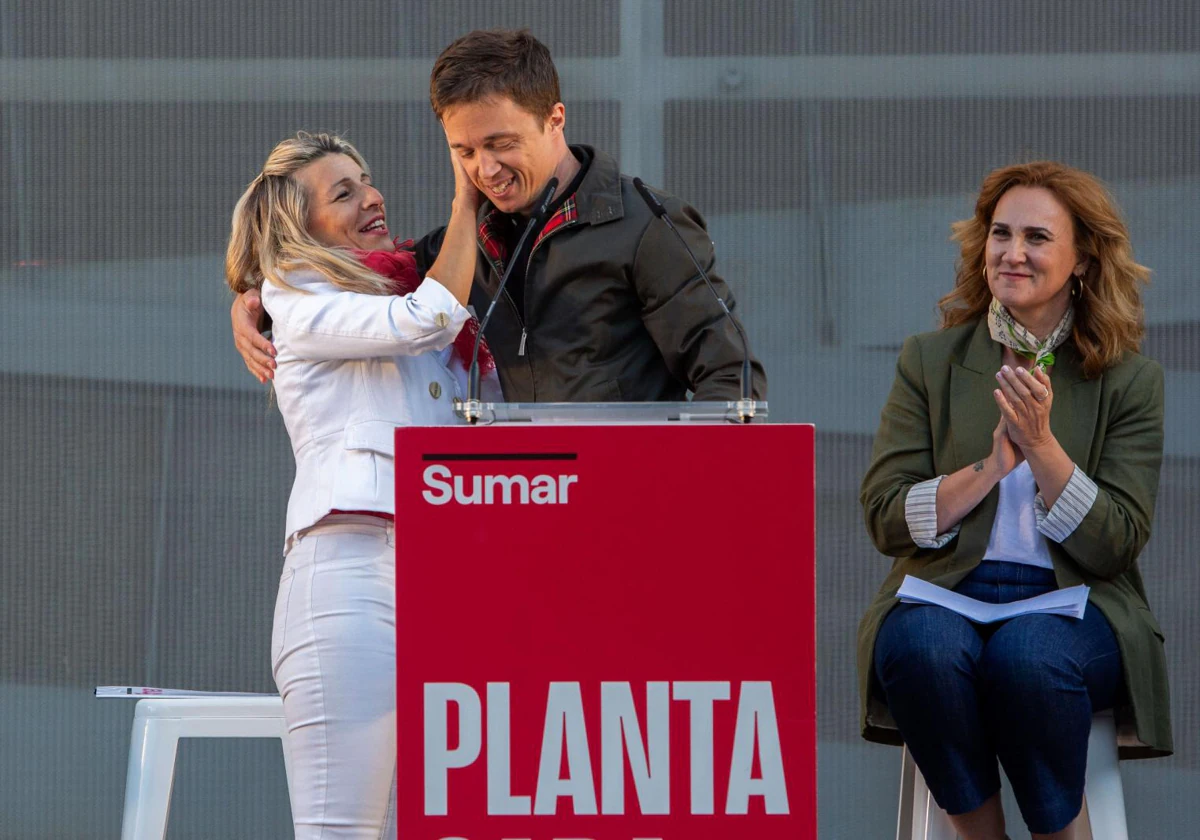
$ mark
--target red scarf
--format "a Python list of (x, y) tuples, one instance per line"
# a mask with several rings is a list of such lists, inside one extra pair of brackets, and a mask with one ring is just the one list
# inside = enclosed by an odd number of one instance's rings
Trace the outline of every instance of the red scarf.
[[(416, 263), (412, 239), (402, 242), (396, 241), (396, 251), (352, 251), (355, 257), (372, 271), (391, 280), (393, 293), (401, 296), (410, 294), (415, 291), (422, 281)], [(464, 325), (453, 342), (455, 353), (464, 368), (469, 370), (475, 339), (479, 332), (479, 322), (473, 315)], [(481, 340), (478, 355), (480, 374), (484, 375), (495, 369), (495, 362), (485, 340)]]

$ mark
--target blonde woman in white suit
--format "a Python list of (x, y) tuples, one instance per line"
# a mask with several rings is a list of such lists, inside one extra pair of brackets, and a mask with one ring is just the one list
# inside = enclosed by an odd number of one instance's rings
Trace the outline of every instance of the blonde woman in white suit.
[[(289, 784), (297, 840), (382, 837), (389, 826), (395, 787), (395, 659), (393, 427), (408, 424), (454, 424), (453, 397), (465, 394), (467, 358), (477, 325), (466, 308), (475, 264), (475, 216), (480, 197), (456, 163), (456, 191), (443, 249), (422, 279), (411, 253), (388, 232), (384, 202), (362, 157), (349, 143), (333, 135), (302, 133), (277, 145), (235, 208), (225, 279), (236, 293), (259, 287), (273, 326), (277, 368), (274, 387), (296, 459), (296, 475), (288, 506), (284, 565), (273, 625), (272, 664), (287, 720), (293, 769)], [(498, 394), (494, 370), (484, 349), (485, 385)]]

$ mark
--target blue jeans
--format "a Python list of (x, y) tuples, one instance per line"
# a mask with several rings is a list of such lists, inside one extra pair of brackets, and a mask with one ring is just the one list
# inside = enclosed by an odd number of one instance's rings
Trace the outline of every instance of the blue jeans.
[[(1120, 655), (1114, 634), (1100, 611), (1090, 604), (1082, 620), (1046, 615), (1029, 615), (990, 625), (977, 625), (943, 607), (899, 603), (885, 618), (875, 642), (874, 673), (903, 739), (938, 804), (951, 815), (973, 811), (1001, 789), (996, 759), (1004, 768), (1028, 828), (1034, 833), (1052, 833), (1065, 827), (1081, 812), (1088, 739), (1093, 713), (1112, 707), (1123, 682)], [(1002, 603), (1030, 597), (1058, 588), (1052, 570), (1014, 563), (983, 561), (955, 590), (983, 602)]]

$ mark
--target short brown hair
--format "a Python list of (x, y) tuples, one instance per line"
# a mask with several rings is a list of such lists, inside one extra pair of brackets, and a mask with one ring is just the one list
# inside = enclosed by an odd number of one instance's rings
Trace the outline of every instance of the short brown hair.
[(475, 30), (453, 42), (436, 59), (430, 78), (430, 101), (437, 118), (442, 119), (446, 110), (457, 104), (477, 102), (492, 96), (501, 95), (511, 98), (517, 105), (543, 120), (549, 117), (555, 105), (561, 101), (558, 75), (548, 48), (534, 37), (527, 29), (517, 30)]
[(1034, 187), (1049, 190), (1069, 213), (1073, 221), (1075, 248), (1087, 265), (1075, 303), (1076, 317), (1072, 338), (1083, 359), (1083, 371), (1091, 379), (1119, 362), (1124, 351), (1138, 351), (1144, 331), (1144, 312), (1140, 288), (1148, 282), (1150, 270), (1134, 261), (1128, 230), (1111, 196), (1098, 179), (1088, 173), (1051, 160), (1005, 166), (988, 174), (981, 185), (973, 217), (952, 224), (953, 238), (960, 243), (961, 253), (956, 269), (955, 288), (938, 302), (944, 328), (976, 320), (986, 314), (992, 298), (984, 273), (986, 246), (995, 209), (1002, 196), (1013, 187)]

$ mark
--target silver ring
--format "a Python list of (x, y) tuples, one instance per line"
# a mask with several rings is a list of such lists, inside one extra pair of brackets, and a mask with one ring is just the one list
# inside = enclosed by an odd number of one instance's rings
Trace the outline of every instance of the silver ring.
[(1048, 388), (1040, 395), (1036, 395), (1035, 397), (1039, 402), (1044, 401), (1048, 398), (1049, 394)]

